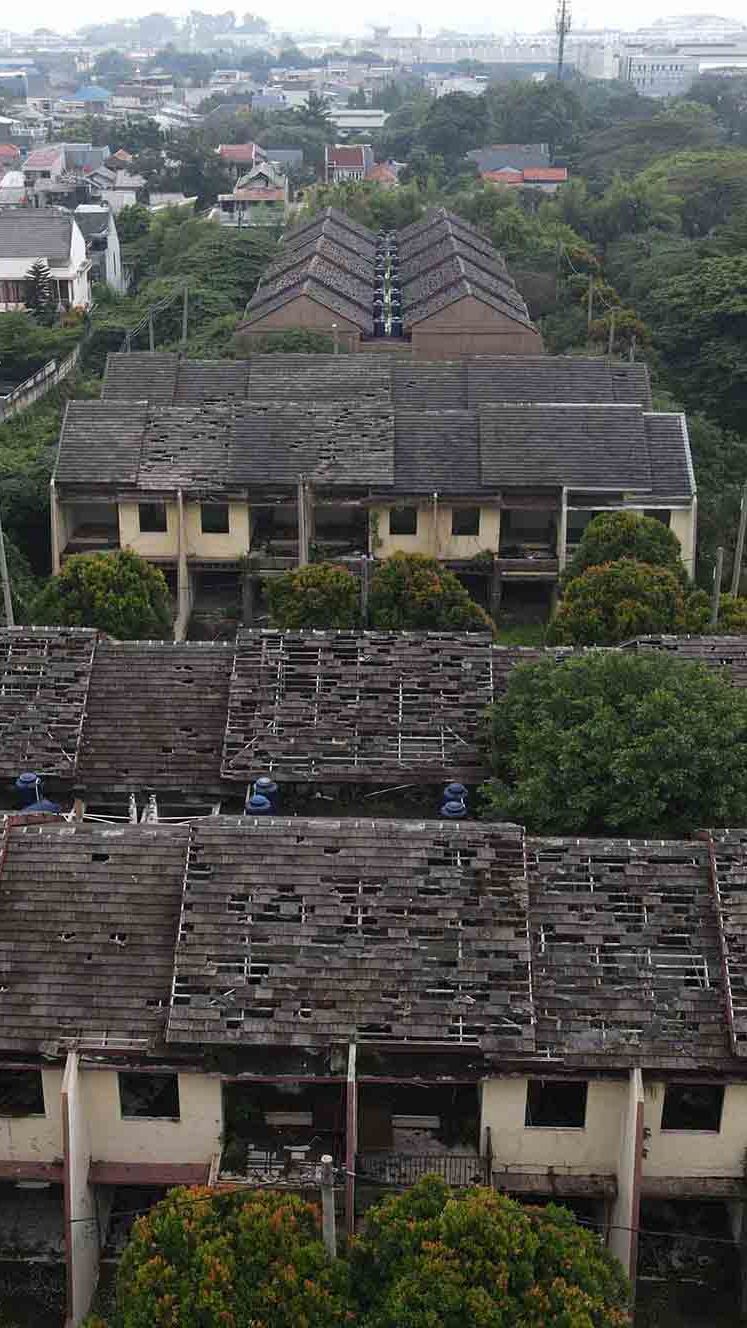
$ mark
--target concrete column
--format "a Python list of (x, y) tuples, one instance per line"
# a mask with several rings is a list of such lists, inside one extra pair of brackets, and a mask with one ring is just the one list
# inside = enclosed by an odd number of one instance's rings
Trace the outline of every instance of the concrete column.
[(305, 480), (303, 476), (299, 476), (297, 490), (298, 552), (298, 566), (302, 567), (308, 564), (309, 558), (309, 546), (308, 513), (306, 498)]
[(59, 575), (61, 566), (60, 527), (58, 500), (55, 480), (53, 476), (50, 481), (50, 515), (52, 570), (54, 575)]
[(633, 1069), (630, 1073), (627, 1103), (623, 1114), (617, 1176), (618, 1192), (613, 1208), (609, 1244), (610, 1250), (620, 1261), (626, 1274), (630, 1279), (635, 1294), (642, 1166), (643, 1158), (644, 1098), (641, 1069)]
[(184, 511), (183, 493), (181, 487), (177, 492), (178, 524), (177, 598), (177, 616), (174, 628), (174, 640), (181, 641), (185, 639), (191, 608), (191, 602), (187, 553), (186, 529)]
[(499, 618), (500, 612), (502, 592), (502, 578), (499, 568), (498, 555), (494, 553), (492, 572), (490, 586), (490, 613), (494, 621), (497, 623)]
[(100, 1246), (99, 1221), (94, 1188), (88, 1181), (91, 1153), (90, 1139), (77, 1052), (68, 1052), (61, 1093), (64, 1175), (64, 1208), (67, 1284), (67, 1299), (65, 1328), (76, 1328), (88, 1314), (98, 1278)]
[(345, 1203), (346, 1231), (349, 1237), (354, 1233), (355, 1221), (355, 1174), (357, 1151), (358, 1119), (358, 1109), (356, 1063), (357, 1048), (355, 1043), (351, 1043), (349, 1047), (346, 1095), (346, 1130), (345, 1169)]
[(559, 570), (562, 574), (566, 566), (567, 558), (567, 545), (568, 489), (564, 486), (561, 492), (561, 502), (560, 517), (557, 536), (557, 553)]

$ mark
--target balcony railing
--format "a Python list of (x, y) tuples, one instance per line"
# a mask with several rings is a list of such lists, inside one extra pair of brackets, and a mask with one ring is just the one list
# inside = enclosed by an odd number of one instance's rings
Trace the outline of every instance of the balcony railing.
[(357, 1155), (356, 1176), (359, 1182), (402, 1188), (410, 1187), (427, 1175), (437, 1175), (454, 1187), (489, 1184), (489, 1163), (475, 1154), (427, 1154), (366, 1153)]

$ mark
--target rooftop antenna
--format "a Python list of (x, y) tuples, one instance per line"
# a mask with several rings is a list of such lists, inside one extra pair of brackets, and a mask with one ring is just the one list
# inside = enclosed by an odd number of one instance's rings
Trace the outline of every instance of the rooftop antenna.
[(558, 37), (557, 77), (558, 81), (562, 80), (564, 61), (565, 39), (571, 27), (571, 5), (570, 0), (557, 0), (556, 17), (555, 25)]

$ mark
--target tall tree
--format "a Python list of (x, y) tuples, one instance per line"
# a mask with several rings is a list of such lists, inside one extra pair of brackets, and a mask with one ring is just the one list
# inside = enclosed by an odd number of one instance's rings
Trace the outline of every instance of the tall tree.
[(48, 325), (54, 320), (56, 307), (54, 284), (49, 268), (43, 259), (37, 259), (31, 266), (25, 275), (25, 305), (38, 321)]

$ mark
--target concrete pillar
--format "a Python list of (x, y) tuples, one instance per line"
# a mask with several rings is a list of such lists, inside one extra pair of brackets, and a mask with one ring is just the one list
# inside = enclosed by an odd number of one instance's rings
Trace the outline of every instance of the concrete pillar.
[(309, 556), (308, 510), (307, 506), (305, 480), (303, 476), (299, 476), (297, 490), (298, 552), (298, 566), (302, 567), (308, 564)]
[(357, 1151), (358, 1117), (358, 1107), (356, 1061), (357, 1050), (355, 1042), (349, 1045), (346, 1093), (345, 1202), (346, 1230), (349, 1237), (354, 1233), (355, 1223), (355, 1175)]
[(610, 1250), (620, 1261), (626, 1274), (630, 1279), (635, 1294), (640, 1206), (641, 1180), (643, 1157), (644, 1101), (643, 1083), (640, 1069), (632, 1069), (630, 1074), (626, 1107), (623, 1113), (617, 1175), (618, 1193), (613, 1207), (609, 1243)]
[(561, 503), (560, 516), (557, 535), (557, 553), (559, 570), (562, 574), (566, 566), (567, 560), (567, 530), (568, 508), (568, 489), (564, 486), (561, 492)]
[(91, 1153), (90, 1139), (77, 1052), (68, 1052), (63, 1078), (61, 1096), (63, 1139), (65, 1242), (66, 1252), (67, 1296), (65, 1328), (76, 1328), (88, 1314), (98, 1278), (100, 1246), (99, 1219), (94, 1188), (88, 1181)]
[(186, 528), (184, 512), (183, 492), (180, 488), (177, 492), (178, 524), (177, 598), (177, 616), (174, 628), (174, 640), (181, 641), (185, 639), (191, 608), (191, 600), (187, 551)]
[(254, 618), (254, 592), (255, 586), (253, 573), (249, 568), (245, 568), (242, 574), (242, 582), (241, 586), (242, 598), (242, 623), (246, 626), (252, 626)]
[(490, 615), (497, 624), (499, 618), (500, 612), (502, 592), (502, 580), (498, 562), (498, 556), (494, 554), (492, 573), (490, 587)]
[(54, 476), (50, 479), (50, 516), (52, 571), (54, 575), (59, 575), (61, 568), (60, 525), (59, 503)]

